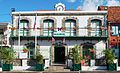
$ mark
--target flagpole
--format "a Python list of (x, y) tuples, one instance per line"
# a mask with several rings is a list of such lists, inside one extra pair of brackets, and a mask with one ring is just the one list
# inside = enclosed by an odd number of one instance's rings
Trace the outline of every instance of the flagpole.
[(37, 25), (36, 22), (37, 18), (37, 14), (36, 12), (35, 19), (34, 29), (35, 31), (35, 59), (36, 57), (36, 53), (37, 41), (37, 36), (36, 33), (37, 35), (36, 31), (37, 33), (35, 25)]
[(19, 44), (18, 52), (18, 58), (20, 58), (20, 25), (19, 27), (20, 23), (20, 14), (19, 12), (18, 24), (18, 46)]

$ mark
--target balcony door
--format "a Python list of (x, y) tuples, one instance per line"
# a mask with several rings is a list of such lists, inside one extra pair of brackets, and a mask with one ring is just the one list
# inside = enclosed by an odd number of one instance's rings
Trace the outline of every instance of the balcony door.
[(76, 36), (76, 29), (74, 29), (76, 26), (76, 20), (71, 19), (67, 19), (66, 21), (65, 19), (65, 29), (66, 27), (65, 34), (67, 36)]
[(52, 36), (54, 32), (53, 33), (54, 29), (54, 21), (50, 19), (47, 19), (43, 21), (44, 25), (43, 26), (43, 35), (46, 36)]
[(27, 20), (20, 20), (20, 26), (19, 24), (20, 32), (20, 36), (28, 36), (29, 30), (28, 31), (29, 25), (29, 21)]

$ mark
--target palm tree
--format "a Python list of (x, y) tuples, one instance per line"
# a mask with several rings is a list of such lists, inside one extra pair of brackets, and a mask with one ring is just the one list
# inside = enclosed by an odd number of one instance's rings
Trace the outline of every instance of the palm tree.
[(15, 53), (13, 49), (8, 47), (3, 47), (5, 48), (0, 48), (0, 59), (3, 60), (3, 68), (2, 66), (3, 70), (8, 71), (12, 69), (13, 67), (13, 61), (14, 61), (16, 57), (15, 58)]
[(76, 71), (81, 70), (81, 62), (82, 58), (81, 53), (81, 49), (79, 45), (75, 45), (72, 49), (72, 54), (71, 54), (73, 58), (73, 64), (71, 70), (75, 70)]

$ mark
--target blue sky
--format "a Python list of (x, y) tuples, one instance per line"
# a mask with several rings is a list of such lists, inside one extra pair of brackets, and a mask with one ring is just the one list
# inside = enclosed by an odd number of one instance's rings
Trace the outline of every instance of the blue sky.
[(54, 10), (54, 5), (57, 3), (62, 2), (64, 5), (65, 3), (66, 9), (72, 9), (76, 10), (79, 6), (81, 10), (96, 10), (97, 6), (102, 5), (106, 5), (110, 6), (110, 4), (113, 5), (120, 5), (120, 0), (0, 0), (0, 22), (11, 22), (11, 8), (15, 8), (17, 12), (18, 11), (25, 11), (40, 10)]

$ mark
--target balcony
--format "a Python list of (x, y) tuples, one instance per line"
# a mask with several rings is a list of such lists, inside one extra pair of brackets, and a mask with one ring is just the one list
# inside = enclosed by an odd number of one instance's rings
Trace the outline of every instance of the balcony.
[[(64, 38), (67, 40), (107, 40), (107, 37), (103, 36), (99, 37), (95, 36), (97, 37), (89, 36), (55, 36), (53, 37), (57, 40), (60, 40)], [(35, 38), (35, 36), (20, 36), (20, 39), (23, 40), (34, 40)], [(37, 39), (40, 40), (51, 40), (52, 38), (52, 36), (37, 36)], [(12, 36), (11, 39), (16, 40), (18, 40), (18, 36)]]
[[(54, 38), (59, 39), (60, 38), (64, 38), (64, 37), (69, 40), (69, 39), (73, 40), (71, 39), (77, 39), (75, 40), (80, 39), (87, 40), (102, 39), (106, 39), (108, 37), (107, 32), (107, 30), (104, 30), (102, 27), (103, 30), (98, 29), (100, 30), (96, 29), (90, 29), (90, 30), (87, 28), (80, 28), (77, 30), (78, 29), (73, 30), (73, 29), (69, 31), (64, 30), (66, 29), (62, 30), (62, 27), (61, 30), (58, 30), (58, 28), (53, 30), (54, 29), (47, 30), (49, 31), (45, 31), (43, 30), (47, 28), (41, 29), (43, 28), (37, 28), (34, 32), (34, 30), (29, 32), (29, 34), (24, 36), (20, 36), (22, 40), (23, 39), (34, 39), (35, 37), (35, 35), (37, 36), (37, 38), (42, 40), (43, 39), (47, 39), (45, 38), (50, 39), (51, 39), (52, 36), (54, 36)], [(11, 36), (11, 38), (13, 38), (17, 40), (19, 35), (18, 34), (18, 30), (15, 31), (14, 29), (13, 32)], [(37, 33), (37, 35), (35, 34), (36, 33)], [(42, 34), (41, 32), (42, 30)], [(95, 31), (96, 30), (98, 31)]]

